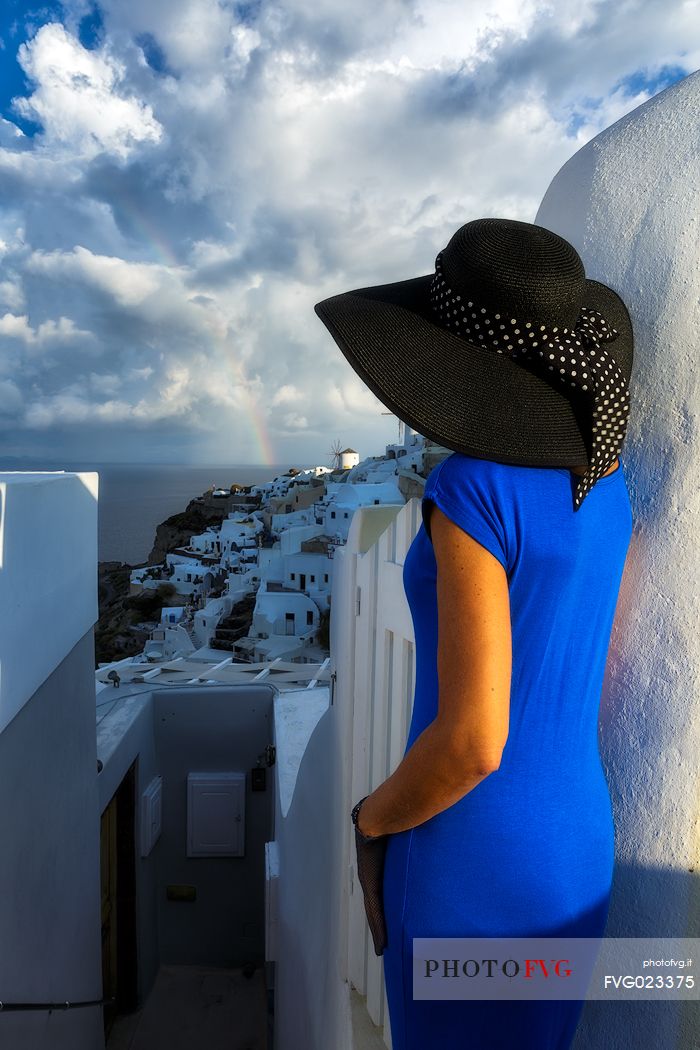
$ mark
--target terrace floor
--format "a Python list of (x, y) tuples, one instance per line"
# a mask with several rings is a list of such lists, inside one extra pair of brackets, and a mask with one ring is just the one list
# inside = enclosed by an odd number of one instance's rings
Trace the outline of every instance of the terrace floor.
[(106, 1045), (107, 1050), (268, 1050), (273, 1046), (269, 1031), (268, 1002), (264, 970), (259, 966), (248, 979), (240, 969), (226, 969), (197, 966), (164, 966), (160, 968), (155, 984), (143, 1008), (130, 1014), (118, 1015), (112, 1027)]

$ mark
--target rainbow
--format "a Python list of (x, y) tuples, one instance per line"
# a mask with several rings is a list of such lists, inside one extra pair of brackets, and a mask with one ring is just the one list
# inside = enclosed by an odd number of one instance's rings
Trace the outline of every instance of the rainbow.
[[(238, 381), (238, 385), (242, 396), (243, 414), (249, 425), (248, 435), (251, 441), (252, 447), (246, 455), (250, 462), (260, 463), (266, 466), (274, 466), (280, 461), (276, 459), (272, 440), (268, 428), (267, 415), (256, 399), (250, 392), (241, 362), (231, 359), (229, 363), (233, 374), (234, 382)], [(181, 264), (171, 246), (149, 216), (132, 201), (120, 197), (118, 204), (131, 221), (132, 229), (139, 235), (142, 242), (150, 247), (154, 262), (158, 262), (170, 268), (181, 269)], [(212, 338), (209, 348), (214, 355), (221, 353), (222, 348)], [(257, 447), (259, 459), (254, 458)]]

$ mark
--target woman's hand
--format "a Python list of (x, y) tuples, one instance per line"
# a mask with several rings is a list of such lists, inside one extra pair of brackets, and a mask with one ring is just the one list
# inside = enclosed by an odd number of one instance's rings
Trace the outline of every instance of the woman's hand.
[[(357, 817), (356, 826), (362, 836), (369, 837), (375, 837), (384, 833), (373, 829), (369, 826), (365, 823), (369, 820), (371, 826), (372, 816), (372, 806), (370, 802), (374, 795), (369, 795), (363, 802)], [(369, 819), (367, 815), (368, 806), (370, 810)]]

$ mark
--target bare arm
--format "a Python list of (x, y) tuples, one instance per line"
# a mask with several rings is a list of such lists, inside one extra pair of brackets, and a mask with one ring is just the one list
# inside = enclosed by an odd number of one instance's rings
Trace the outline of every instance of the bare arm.
[(392, 834), (417, 826), (457, 802), (498, 767), (508, 734), (511, 678), (511, 630), (509, 592), (506, 572), (496, 557), (447, 517), (437, 505), (431, 504), (430, 527), (437, 565), (439, 699), (437, 717), (417, 738), (395, 771), (364, 801), (357, 824), (364, 835)]

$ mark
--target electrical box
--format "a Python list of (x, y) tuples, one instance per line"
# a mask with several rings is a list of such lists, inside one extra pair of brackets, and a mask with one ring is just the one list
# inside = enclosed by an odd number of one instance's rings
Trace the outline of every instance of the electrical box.
[(141, 847), (141, 856), (145, 857), (149, 855), (161, 834), (162, 816), (162, 776), (155, 776), (141, 796), (141, 823), (140, 827)]
[(245, 839), (245, 772), (208, 772), (202, 773), (190, 772), (187, 779), (187, 857), (200, 857), (244, 856)]

